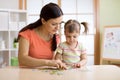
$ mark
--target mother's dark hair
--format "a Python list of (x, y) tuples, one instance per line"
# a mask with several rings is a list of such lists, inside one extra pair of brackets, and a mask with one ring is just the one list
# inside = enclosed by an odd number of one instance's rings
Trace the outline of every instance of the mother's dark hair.
[[(40, 13), (40, 16), (38, 17), (40, 17), (37, 21), (26, 26), (19, 31), (20, 32), (24, 31), (28, 29), (33, 29), (41, 26), (42, 24), (41, 20), (42, 18), (46, 21), (50, 20), (48, 19), (53, 19), (59, 17), (63, 15), (63, 13), (61, 9), (57, 4), (53, 3), (49, 3), (44, 6), (43, 7)], [(52, 42), (52, 46), (51, 47), (54, 52), (57, 46), (56, 37), (56, 35), (54, 34)], [(19, 40), (19, 35), (18, 38)]]

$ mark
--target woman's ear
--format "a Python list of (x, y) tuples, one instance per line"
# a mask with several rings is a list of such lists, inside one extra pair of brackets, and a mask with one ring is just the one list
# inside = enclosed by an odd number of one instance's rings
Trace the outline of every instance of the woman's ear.
[(42, 24), (45, 24), (46, 21), (42, 18), (41, 20)]

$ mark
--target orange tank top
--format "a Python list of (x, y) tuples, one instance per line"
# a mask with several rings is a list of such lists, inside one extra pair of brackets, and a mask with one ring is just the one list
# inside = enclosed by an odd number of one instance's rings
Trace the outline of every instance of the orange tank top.
[[(51, 40), (48, 42), (39, 37), (38, 34), (36, 34), (34, 30), (32, 30), (28, 29), (28, 30), (21, 32), (18, 34), (28, 40), (30, 45), (29, 50), (29, 56), (34, 57), (32, 58), (43, 59), (52, 59), (53, 55), (53, 51), (51, 49), (51, 41), (53, 40)], [(58, 44), (60, 42), (60, 38), (57, 34), (56, 39)]]

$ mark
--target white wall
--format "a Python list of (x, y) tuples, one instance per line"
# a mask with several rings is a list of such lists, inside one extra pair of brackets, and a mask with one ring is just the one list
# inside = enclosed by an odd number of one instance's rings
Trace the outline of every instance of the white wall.
[(19, 0), (0, 0), (0, 9), (19, 9)]
[(100, 0), (100, 24), (101, 28), (107, 25), (115, 25), (120, 24), (120, 0)]

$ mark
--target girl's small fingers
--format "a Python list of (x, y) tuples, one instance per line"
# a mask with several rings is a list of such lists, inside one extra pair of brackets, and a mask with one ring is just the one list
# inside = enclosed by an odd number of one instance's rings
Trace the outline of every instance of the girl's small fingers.
[(80, 68), (80, 64), (77, 64), (76, 67), (79, 68)]

